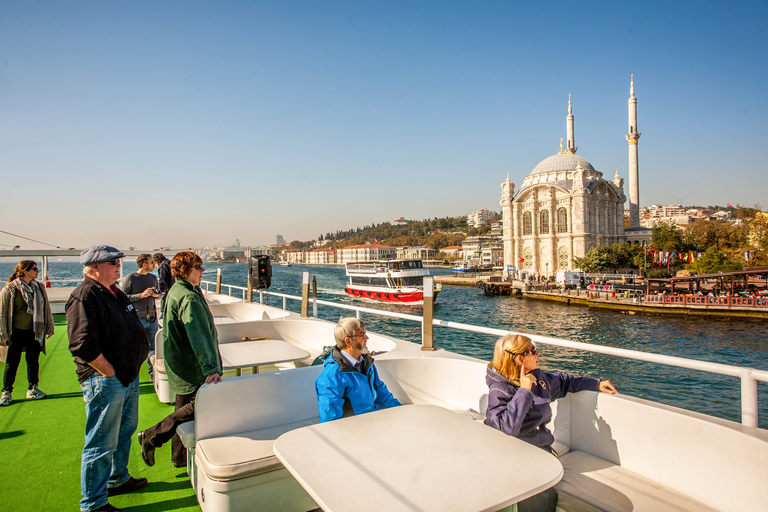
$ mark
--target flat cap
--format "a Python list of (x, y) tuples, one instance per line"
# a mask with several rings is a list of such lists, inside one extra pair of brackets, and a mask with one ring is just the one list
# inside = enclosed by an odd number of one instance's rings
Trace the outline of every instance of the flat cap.
[(124, 253), (113, 247), (105, 245), (97, 245), (87, 249), (80, 254), (80, 263), (83, 265), (89, 265), (94, 263), (107, 262), (116, 260), (124, 257)]

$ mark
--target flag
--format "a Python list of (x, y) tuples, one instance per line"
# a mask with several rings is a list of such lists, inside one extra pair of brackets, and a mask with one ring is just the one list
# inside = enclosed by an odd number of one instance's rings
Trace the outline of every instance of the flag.
[(286, 247), (286, 245), (284, 241), (282, 241), (281, 244), (282, 247)]
[(376, 237), (374, 243), (377, 244), (379, 243), (377, 238)]
[(729, 203), (727, 203), (727, 207), (729, 208), (733, 208), (733, 206)]
[(519, 262), (522, 263), (526, 260), (522, 257), (519, 257)]

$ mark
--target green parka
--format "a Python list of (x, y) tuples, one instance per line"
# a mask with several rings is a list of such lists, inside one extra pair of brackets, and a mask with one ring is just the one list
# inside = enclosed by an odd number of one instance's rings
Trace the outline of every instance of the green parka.
[(221, 376), (222, 366), (218, 346), (217, 333), (212, 315), (199, 286), (193, 286), (188, 280), (178, 279), (168, 292), (163, 315), (163, 343), (164, 357), (170, 390), (177, 394), (192, 394), (205, 382), (206, 377), (217, 373)]

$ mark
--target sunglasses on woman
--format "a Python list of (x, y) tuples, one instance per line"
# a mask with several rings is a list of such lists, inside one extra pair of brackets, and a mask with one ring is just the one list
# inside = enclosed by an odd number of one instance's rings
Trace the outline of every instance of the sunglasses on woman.
[(204, 269), (202, 265), (198, 264), (199, 265), (193, 265), (192, 268), (202, 272)]
[(538, 350), (534, 347), (532, 347), (521, 353), (515, 353), (505, 349), (505, 352), (514, 356), (515, 355), (520, 355), (524, 357), (529, 354), (533, 355), (537, 355), (539, 354)]

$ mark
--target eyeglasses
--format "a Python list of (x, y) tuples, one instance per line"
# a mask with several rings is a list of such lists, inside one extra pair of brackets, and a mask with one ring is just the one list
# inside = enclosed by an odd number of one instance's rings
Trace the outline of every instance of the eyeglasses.
[(30, 271), (39, 271), (38, 268), (39, 267), (33, 267), (28, 270)]
[(120, 260), (111, 260), (113, 261), (104, 262), (106, 263), (113, 266), (117, 266), (121, 265), (121, 264)]
[(361, 337), (362, 338), (367, 337), (367, 332), (364, 332), (360, 334), (354, 334), (353, 338), (354, 337), (357, 338), (357, 337)]
[(198, 264), (199, 265), (193, 265), (192, 268), (202, 272), (204, 269), (204, 267), (203, 266)]
[(521, 353), (515, 353), (511, 351), (505, 349), (505, 352), (514, 356), (515, 355), (520, 355), (524, 357), (529, 354), (534, 355), (534, 356), (539, 354), (538, 350), (534, 347), (530, 348), (532, 349), (527, 349), (527, 350)]

